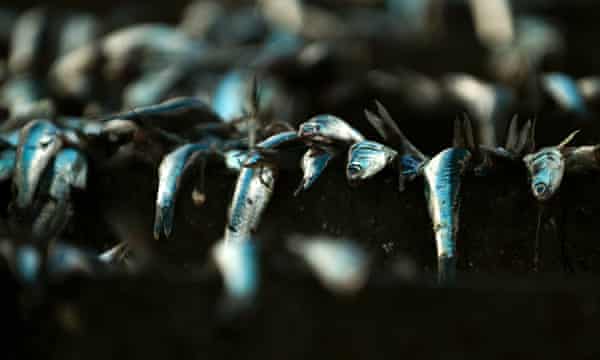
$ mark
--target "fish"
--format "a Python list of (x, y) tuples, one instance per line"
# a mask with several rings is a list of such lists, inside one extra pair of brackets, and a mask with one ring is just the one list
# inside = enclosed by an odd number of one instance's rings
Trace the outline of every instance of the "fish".
[(349, 148), (348, 159), (346, 167), (346, 178), (352, 183), (365, 180), (370, 178), (395, 161), (398, 155), (397, 151), (382, 144), (372, 141), (362, 141), (354, 144)]
[(567, 161), (564, 154), (569, 150), (566, 145), (573, 140), (578, 131), (574, 131), (558, 145), (556, 146), (542, 148), (535, 152), (526, 155), (521, 159), (527, 168), (530, 187), (533, 195), (539, 201), (546, 201), (553, 197), (560, 187), (563, 178), (565, 173)]
[(225, 242), (244, 242), (257, 229), (261, 217), (273, 194), (277, 173), (276, 169), (270, 166), (255, 167), (244, 167), (240, 172), (236, 184), (232, 201), (228, 213), (228, 218), (225, 233)]
[(364, 136), (359, 132), (348, 124), (343, 120), (333, 115), (325, 114), (321, 114), (313, 117), (299, 126), (298, 135), (300, 137), (306, 138), (311, 141), (328, 144), (338, 142), (350, 144), (365, 140)]
[(548, 73), (543, 75), (541, 80), (544, 90), (565, 110), (583, 116), (587, 116), (588, 112), (585, 100), (574, 79), (566, 74), (554, 72), (555, 73)]
[(0, 183), (11, 179), (14, 172), (16, 161), (16, 150), (11, 148), (0, 151)]
[(424, 166), (423, 170), (426, 186), (425, 188), (429, 214), (433, 224), (433, 230), (435, 235), (438, 263), (438, 279), (440, 283), (453, 282), (455, 277), (456, 255), (456, 240), (459, 222), (460, 192), (461, 178), (472, 155), (467, 149), (457, 148), (448, 148), (437, 154)]
[(53, 124), (46, 120), (36, 120), (27, 124), (21, 131), (16, 154), (16, 162), (13, 183), (16, 190), (16, 206), (23, 209), (30, 206), (32, 202), (42, 175), (56, 154), (61, 148), (63, 144), (60, 134), (60, 130)]
[(308, 190), (316, 181), (324, 171), (330, 161), (336, 154), (334, 150), (325, 150), (320, 148), (312, 147), (306, 151), (301, 160), (301, 168), (303, 172), (303, 177), (297, 189), (295, 190), (294, 195), (297, 196), (302, 191)]
[(236, 310), (241, 307), (249, 305), (256, 296), (260, 282), (258, 257), (258, 253), (255, 243), (251, 240), (235, 242), (230, 242), (224, 239), (216, 243), (212, 249), (212, 258), (221, 273), (223, 280), (227, 302), (229, 306), (229, 310)]
[(21, 74), (35, 71), (35, 68), (39, 61), (44, 44), (44, 38), (49, 24), (47, 11), (41, 7), (35, 7), (24, 12), (19, 16), (14, 25), (11, 39), (9, 59), (8, 62), (10, 72), (14, 74)]
[(291, 252), (301, 257), (325, 287), (341, 295), (349, 295), (357, 292), (365, 285), (368, 278), (369, 272), (370, 259), (364, 250), (353, 242), (345, 239), (336, 239), (323, 236), (319, 236), (312, 238), (304, 238), (296, 236), (289, 239), (287, 246)]
[(174, 220), (175, 202), (182, 177), (186, 170), (194, 161), (199, 156), (209, 151), (214, 144), (208, 143), (194, 143), (182, 145), (164, 157), (159, 167), (159, 184), (157, 194), (155, 219), (154, 224), (154, 235), (155, 239), (159, 239), (162, 233), (167, 239), (171, 234), (173, 230)]

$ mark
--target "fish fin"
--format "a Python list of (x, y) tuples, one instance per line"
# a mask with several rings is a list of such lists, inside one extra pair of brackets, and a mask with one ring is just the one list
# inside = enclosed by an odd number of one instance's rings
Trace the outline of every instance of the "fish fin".
[(387, 140), (388, 136), (384, 127), (382, 120), (366, 108), (364, 111), (365, 116), (369, 122), (381, 137), (383, 140)]
[(576, 130), (571, 133), (558, 145), (557, 146), (558, 149), (561, 150), (569, 144), (580, 131), (581, 130)]
[(516, 113), (512, 118), (510, 122), (509, 127), (507, 132), (507, 136), (505, 144), (505, 149), (509, 151), (510, 151), (515, 148), (516, 145), (518, 140), (518, 116)]
[(375, 101), (376, 105), (378, 109), (379, 115), (385, 125), (392, 129), (397, 137), (402, 147), (402, 152), (407, 153), (417, 158), (422, 161), (426, 161), (427, 157), (412, 144), (400, 129), (396, 123), (391, 117), (389, 113), (383, 105), (379, 101)]

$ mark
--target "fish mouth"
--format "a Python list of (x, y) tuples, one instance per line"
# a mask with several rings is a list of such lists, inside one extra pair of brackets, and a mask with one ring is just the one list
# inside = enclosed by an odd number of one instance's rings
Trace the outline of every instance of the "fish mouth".
[(544, 201), (548, 200), (553, 194), (554, 193), (549, 185), (545, 183), (541, 182), (537, 182), (537, 183), (532, 184), (532, 188), (533, 194), (537, 200)]
[(351, 163), (347, 166), (346, 173), (347, 177), (349, 181), (353, 181), (355, 182), (359, 180), (361, 180), (362, 170), (362, 166), (356, 163)]

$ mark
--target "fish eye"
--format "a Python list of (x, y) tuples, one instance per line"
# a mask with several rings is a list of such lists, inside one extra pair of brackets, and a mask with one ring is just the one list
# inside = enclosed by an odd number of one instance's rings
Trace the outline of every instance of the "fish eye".
[(43, 148), (45, 148), (50, 145), (53, 141), (54, 140), (52, 136), (48, 135), (44, 135), (46, 136), (41, 137), (39, 141), (39, 145)]
[(352, 163), (348, 166), (348, 170), (349, 174), (354, 175), (359, 173), (362, 169), (361, 165), (357, 163)]

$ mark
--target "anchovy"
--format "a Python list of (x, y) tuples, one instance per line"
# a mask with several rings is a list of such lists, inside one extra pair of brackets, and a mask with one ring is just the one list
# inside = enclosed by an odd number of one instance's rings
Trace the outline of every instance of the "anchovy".
[(9, 68), (12, 73), (21, 73), (30, 72), (35, 70), (35, 66), (43, 50), (44, 32), (45, 34), (48, 24), (48, 18), (47, 13), (42, 7), (36, 7), (24, 12), (17, 20), (14, 26), (11, 41), (11, 49), (9, 59)]
[(10, 114), (9, 119), (1, 124), (0, 127), (3, 131), (17, 129), (24, 125), (27, 121), (37, 117), (51, 117), (54, 112), (54, 106), (51, 100), (45, 99), (42, 92), (40, 82), (27, 75), (13, 78), (4, 84), (0, 96), (1, 102), (8, 106)]
[(298, 136), (307, 138), (309, 140), (329, 144), (336, 142), (350, 144), (365, 140), (363, 135), (341, 119), (332, 115), (317, 115), (299, 126)]
[(136, 107), (141, 107), (150, 106), (164, 99), (164, 98), (183, 77), (187, 72), (182, 69), (183, 65), (175, 64), (159, 71), (154, 71), (144, 74), (137, 80), (126, 87), (123, 94), (123, 102), (127, 108)]
[(28, 285), (32, 285), (37, 282), (42, 262), (38, 249), (31, 245), (24, 245), (16, 248), (14, 255), (14, 271), (19, 280)]
[(365, 251), (354, 243), (350, 241), (325, 237), (318, 237), (305, 239), (300, 237), (292, 237), (287, 245), (290, 251), (301, 257), (314, 273), (323, 285), (334, 292), (345, 295), (355, 293), (363, 287), (368, 279), (370, 260)]
[(87, 45), (96, 39), (100, 33), (100, 25), (98, 21), (94, 16), (87, 14), (76, 14), (67, 17), (63, 24), (61, 29), (58, 47), (58, 52), (59, 56), (65, 55), (79, 48)]
[(228, 169), (236, 172), (240, 172), (242, 170), (243, 166), (247, 159), (248, 155), (247, 151), (235, 149), (229, 150), (224, 153), (224, 159), (225, 165)]
[(574, 79), (565, 74), (559, 73), (550, 73), (544, 75), (542, 78), (542, 84), (544, 88), (561, 107), (568, 111), (572, 111), (582, 116), (586, 115), (588, 111), (585, 102), (585, 100)]
[(6, 181), (11, 178), (14, 172), (16, 161), (16, 149), (7, 149), (0, 151), (0, 182)]
[(271, 164), (275, 162), (274, 158), (278, 150), (280, 150), (288, 146), (295, 146), (303, 139), (294, 131), (284, 131), (271, 136), (257, 144), (255, 149), (251, 152), (244, 163), (244, 167), (257, 167), (266, 164)]
[(248, 305), (255, 298), (259, 285), (259, 267), (257, 250), (252, 240), (236, 242), (232, 242), (225, 240), (221, 240), (213, 246), (212, 256), (222, 275), (228, 303), (234, 310), (238, 307)]
[(301, 159), (301, 166), (303, 173), (303, 178), (297, 189), (295, 190), (294, 195), (297, 196), (302, 191), (306, 191), (313, 185), (323, 172), (331, 159), (336, 155), (332, 150), (325, 150), (318, 148), (309, 148)]
[(196, 143), (181, 146), (164, 157), (159, 168), (159, 183), (156, 204), (156, 210), (154, 226), (154, 238), (158, 240), (162, 233), (168, 238), (172, 234), (175, 206), (175, 202), (179, 186), (184, 173), (196, 157), (207, 151), (211, 148), (211, 144), (203, 143)]
[(439, 279), (441, 283), (454, 281), (456, 261), (456, 238), (459, 222), (459, 195), (462, 175), (471, 156), (469, 150), (458, 148), (449, 148), (441, 152), (431, 159), (423, 168), (426, 185), (426, 195), (429, 213), (433, 223), (433, 228), (435, 235), (438, 260), (438, 269)]
[(249, 75), (239, 70), (237, 71), (232, 71), (226, 74), (215, 90), (212, 102), (212, 108), (224, 121), (228, 122), (241, 117), (244, 115), (248, 105), (247, 102), (249, 91)]
[(239, 174), (230, 208), (228, 214), (228, 221), (225, 231), (225, 242), (236, 242), (245, 241), (257, 228), (262, 214), (266, 207), (273, 193), (276, 176), (276, 169), (270, 166), (263, 166), (255, 168), (249, 167), (244, 167)]
[(577, 131), (571, 134), (557, 146), (543, 148), (534, 153), (528, 154), (522, 159), (528, 171), (529, 179), (531, 190), (535, 198), (540, 201), (545, 201), (550, 199), (558, 190), (562, 181), (566, 168), (566, 160), (565, 155), (568, 151), (567, 145), (574, 137), (577, 133)]
[(395, 160), (398, 154), (396, 151), (382, 144), (372, 141), (362, 141), (352, 145), (349, 150), (346, 171), (347, 179), (351, 182), (355, 182), (365, 180), (380, 172), (384, 168)]
[(203, 100), (193, 97), (176, 97), (164, 101), (160, 103), (136, 108), (125, 112), (113, 114), (99, 120), (106, 121), (118, 119), (129, 120), (137, 120), (145, 118), (149, 118), (155, 116), (174, 116), (193, 111), (198, 111), (207, 116), (207, 119), (215, 121), (220, 121), (220, 119)]
[(26, 208), (31, 204), (39, 183), (41, 177), (52, 159), (62, 146), (63, 142), (60, 135), (60, 130), (50, 122), (43, 120), (35, 120), (26, 125), (21, 131), (16, 157), (16, 164), (14, 178), (14, 184), (16, 191), (16, 203), (19, 208)]

